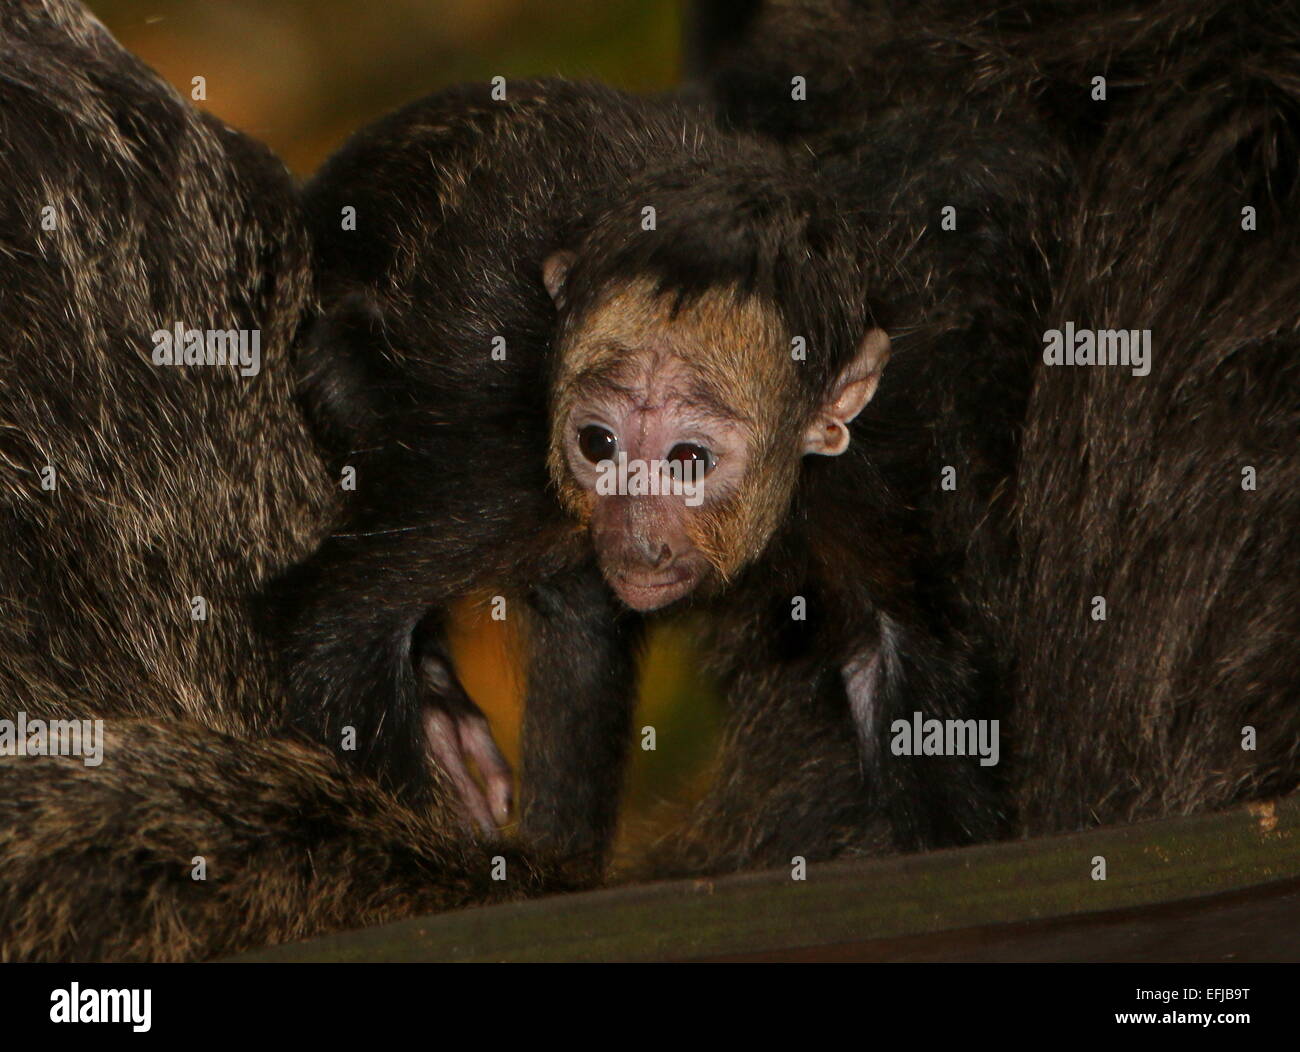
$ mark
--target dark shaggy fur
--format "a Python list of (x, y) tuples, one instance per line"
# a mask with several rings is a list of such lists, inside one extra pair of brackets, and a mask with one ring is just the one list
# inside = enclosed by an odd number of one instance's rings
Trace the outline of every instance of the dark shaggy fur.
[[(958, 74), (930, 52), (929, 30), (921, 20), (902, 19), (879, 38), (846, 14), (780, 6), (760, 17), (748, 42), (717, 71), (709, 86), (725, 124), (763, 134), (811, 162), (817, 177), (832, 187), (836, 210), (874, 251), (868, 279), (875, 311), (893, 336), (894, 354), (877, 396), (854, 425), (854, 445), (843, 463), (807, 465), (803, 520), (818, 524), (819, 541), (792, 538), (828, 588), (827, 616), (809, 627), (817, 645), (778, 651), (763, 669), (741, 657), (720, 666), (732, 710), (712, 788), (679, 829), (651, 853), (655, 871), (711, 871), (787, 863), (793, 854), (816, 858), (943, 842), (944, 836), (882, 817), (888, 798), (923, 800), (959, 828), (975, 808), (994, 809), (958, 761), (923, 759), (906, 764), (885, 753), (855, 757), (844, 695), (825, 659), (851, 622), (843, 613), (867, 594), (883, 605), (895, 627), (893, 650), (905, 657), (899, 690), (887, 696), (876, 719), (882, 744), (891, 721), (917, 711), (939, 718), (979, 716), (1007, 721), (1011, 656), (1003, 594), (1016, 557), (1009, 527), (1011, 474), (1058, 247), (1060, 206), (1073, 190), (1069, 150), (1018, 90), (960, 93)], [(740, 599), (721, 653), (741, 655), (755, 642)], [(791, 76), (808, 77), (808, 100), (791, 99)], [(956, 230), (940, 229), (941, 209), (956, 208)], [(940, 489), (941, 471), (957, 469), (957, 490)], [(894, 494), (893, 503), (863, 504), (863, 492)], [(989, 837), (998, 827), (983, 819), (966, 833)]]
[[(939, 718), (987, 712), (977, 648), (926, 559), (932, 543), (911, 508), (950, 454), (928, 433), (949, 402), (997, 385), (1009, 370), (998, 341), (1020, 338), (1008, 356), (1023, 367), (1024, 311), (1043, 284), (1044, 262), (1035, 242), (1008, 218), (1028, 213), (1044, 229), (1043, 203), (1063, 180), (1053, 156), (1037, 150), (1030, 130), (1005, 135), (1021, 147), (1014, 179), (988, 180), (968, 167), (975, 121), (938, 114), (934, 128), (882, 123), (880, 140), (813, 170), (796, 157), (718, 131), (690, 106), (555, 82), (512, 84), (508, 103), (488, 100), (486, 87), (441, 93), (367, 129), (325, 166), (308, 193), (326, 312), (307, 371), (326, 426), (340, 432), (359, 477), (350, 525), (276, 588), (287, 625), (300, 725), (330, 743), (349, 725), (364, 727), (368, 766), (397, 788), (418, 787), (424, 762), (410, 639), (426, 611), (483, 586), (528, 598), (532, 641), (524, 751), (524, 833), (553, 847), (599, 859), (609, 839), (628, 734), (637, 621), (618, 607), (591, 567), (590, 542), (564, 517), (545, 476), (552, 338), (610, 284), (648, 276), (684, 304), (706, 289), (739, 285), (817, 349), (801, 377), (800, 406), (819, 404), (873, 322), (900, 333), (899, 387), (855, 429), (854, 449), (831, 465), (805, 461), (792, 509), (767, 550), (709, 607), (717, 625), (712, 658), (739, 712), (779, 694), (789, 703), (752, 714), (779, 739), (815, 740), (832, 749), (747, 751), (743, 807), (707, 805), (721, 817), (703, 839), (742, 838), (735, 865), (830, 854), (851, 843), (915, 848), (993, 835), (998, 813), (974, 759), (894, 758), (885, 747), (890, 720), (919, 709)], [(578, 253), (558, 318), (539, 280), (543, 258), (562, 246)], [(855, 732), (845, 698), (844, 670), (856, 661), (872, 669), (867, 722)], [(964, 209), (964, 236), (949, 243), (928, 230), (931, 211), (952, 200)], [(787, 809), (766, 781), (816, 787), (816, 804)], [(996, 452), (1007, 441), (999, 416), (981, 419), (981, 442)], [(634, 234), (641, 206), (655, 204), (660, 226), (651, 237)], [(810, 620), (791, 621), (791, 597), (807, 598)], [(507, 360), (490, 359), (493, 336), (507, 336)], [(357, 208), (358, 231), (341, 228), (343, 208)], [(977, 466), (967, 485), (987, 488)]]
[[(86, 768), (79, 758), (0, 757), (0, 959), (189, 959), (534, 888), (536, 874), (521, 862), (504, 885), (490, 881), (488, 849), (463, 835), (445, 809), (418, 817), (320, 751), (268, 737), (283, 720), (284, 694), (250, 628), (249, 597), (269, 575), (308, 553), (326, 522), (331, 500), (324, 470), (293, 401), (288, 347), (309, 300), (309, 252), (287, 174), (264, 149), (189, 107), (72, 1), (0, 2), (0, 268), (2, 272), (0, 372), (0, 718), (104, 718), (107, 730), (103, 766)], [(154, 366), (150, 333), (178, 322), (194, 328), (261, 328), (261, 374), (243, 379), (232, 368)], [(190, 599), (199, 594), (210, 603), (207, 621), (190, 620)], [(42, 490), (39, 472), (48, 464), (59, 473), (55, 492)], [(195, 855), (207, 858), (207, 881), (189, 879)], [(56, 209), (57, 230), (41, 229), (42, 208)]]
[[(863, 424), (888, 409), (891, 391), (928, 409), (938, 461), (975, 480), (952, 500), (932, 489), (915, 497), (932, 524), (929, 560), (958, 591), (969, 631), (990, 642), (992, 683), (1008, 736), (1009, 803), (1027, 833), (1201, 809), (1290, 789), (1297, 784), (1296, 624), (1294, 440), (1300, 409), (1295, 369), (1297, 17), (1282, 4), (1209, 1), (1095, 6), (1050, 2), (980, 7), (959, 3), (879, 4), (816, 2), (769, 6), (707, 85), (725, 120), (815, 157), (824, 169), (859, 172), (875, 208), (920, 208), (933, 224), (941, 201), (958, 205), (958, 232), (972, 233), (962, 193), (986, 187), (975, 237), (930, 233), (899, 261), (928, 280), (907, 321), (954, 353), (919, 359), (917, 375), (902, 377), (899, 354)], [(667, 851), (687, 846), (694, 869), (722, 869), (780, 860), (818, 813), (837, 816), (830, 851), (856, 850), (856, 817), (842, 806), (855, 780), (843, 735), (825, 734), (786, 755), (782, 742), (810, 709), (797, 703), (799, 682), (752, 681), (732, 720), (714, 789)], [(1082, 327), (1153, 328), (1156, 368), (1141, 379), (1119, 369), (1037, 367), (1043, 330), (1070, 320)], [(1042, 254), (1044, 272), (1006, 255), (1005, 288), (998, 285), (999, 237)], [(913, 151), (898, 148), (898, 127), (944, 128)], [(1107, 623), (1089, 621), (1090, 599), (1102, 593), (1112, 606)], [(971, 327), (947, 329), (945, 303), (970, 312)], [(1248, 203), (1260, 210), (1260, 230), (1242, 232), (1240, 209)], [(790, 77), (808, 77), (808, 102), (790, 102)], [(1259, 468), (1259, 492), (1241, 491), (1241, 466)], [(1108, 77), (1108, 102), (1089, 99), (1092, 76)], [(1244, 724), (1259, 729), (1259, 752), (1239, 748)], [(894, 183), (870, 183), (870, 173), (894, 165)], [(951, 184), (927, 199), (926, 186), (947, 172)], [(1044, 163), (1074, 174), (1053, 183)]]
[[(341, 929), (359, 928), (450, 908), (511, 899), (561, 886), (510, 847), (488, 850), (459, 832), (455, 817), (443, 808), (418, 813), (400, 807), (373, 783), (347, 770), (322, 750), (281, 740), (231, 736), (183, 719), (108, 718), (102, 767), (86, 768), (77, 760), (31, 757), (2, 763), (5, 823), (1, 829), (0, 916), (4, 960), (86, 961), (176, 961), (201, 960)], [(505, 860), (507, 880), (489, 879), (494, 854)], [(193, 864), (202, 857), (207, 878), (191, 879)]]
[[(491, 100), (487, 86), (454, 89), (419, 102), (365, 129), (328, 162), (307, 190), (308, 219), (317, 241), (323, 317), (305, 364), (305, 384), (325, 431), (340, 440), (341, 460), (358, 471), (348, 524), (275, 588), (269, 621), (288, 627), (285, 648), (295, 689), (297, 726), (334, 745), (344, 725), (358, 727), (363, 748), (355, 757), (392, 787), (418, 800), (429, 771), (419, 721), (422, 700), (411, 660), (412, 633), (428, 612), (487, 585), (509, 596), (508, 617), (531, 613), (530, 711), (524, 728), (524, 830), (571, 853), (600, 852), (613, 830), (630, 721), (639, 625), (617, 608), (549, 487), (547, 473), (549, 350), (558, 319), (541, 281), (543, 259), (555, 249), (575, 244), (591, 225), (591, 209), (624, 200), (633, 173), (668, 164), (700, 177), (721, 158), (704, 117), (690, 106), (640, 101), (607, 89), (554, 82), (513, 82), (506, 103)], [(341, 213), (347, 205), (357, 209), (357, 231), (342, 230)], [(506, 360), (492, 360), (492, 340), (506, 338)]]
[[(329, 481), (292, 401), (287, 348), (312, 296), (307, 249), (285, 173), (265, 151), (186, 106), (71, 2), (0, 0), (0, 264), (6, 279), (0, 359), (0, 700), (34, 718), (106, 718), (104, 765), (35, 757), (0, 758), (0, 955), (6, 959), (195, 959), (313, 933), (563, 886), (549, 869), (462, 832), (420, 744), (413, 652), (447, 600), (491, 583), (530, 609), (524, 832), (540, 843), (599, 859), (614, 825), (640, 624), (617, 606), (546, 486), (547, 357), (557, 318), (536, 276), (547, 251), (575, 245), (608, 274), (651, 274), (687, 300), (717, 273), (739, 278), (841, 354), (868, 319), (890, 327), (896, 356), (841, 461), (805, 463), (791, 514), (768, 548), (717, 605), (712, 659), (733, 707), (716, 785), (652, 863), (662, 872), (714, 871), (987, 837), (999, 830), (998, 800), (969, 764), (889, 757), (884, 732), (895, 715), (999, 715), (1015, 737), (1004, 803), (1027, 833), (1193, 810), (1295, 788), (1300, 721), (1295, 700), (1297, 345), (1297, 20), (1281, 5), (1213, 0), (1108, 7), (1042, 2), (969, 12), (960, 3), (783, 5), (765, 12), (711, 86), (724, 120), (771, 143), (723, 136), (691, 102), (635, 101), (604, 89), (514, 84), (505, 106), (470, 88), (418, 104), (361, 134), (325, 170), (308, 197), (327, 307), (302, 366), (317, 421), (359, 476), (347, 523), (307, 558), (334, 520)], [(154, 367), (148, 334), (174, 324), (262, 329), (263, 369), (255, 380), (214, 367)], [(1153, 372), (1035, 367), (1045, 327), (1152, 328)], [(250, 627), (254, 593), (303, 559), (257, 610), (289, 637), (290, 691)], [(867, 657), (877, 674), (870, 734), (850, 719), (842, 672)], [(667, 236), (648, 255), (616, 235), (649, 193)], [(386, 787), (343, 765), (332, 751), (346, 724), (361, 730), (361, 761)], [(809, 398), (835, 373), (835, 357), (804, 373)], [(789, 105), (792, 74), (810, 76), (810, 101)], [(1109, 103), (1086, 99), (1095, 72), (1111, 78)], [(793, 594), (809, 598), (810, 622), (789, 621)], [(332, 748), (275, 736), (292, 723)], [(509, 880), (488, 879), (492, 854), (507, 855)], [(358, 207), (358, 233), (339, 230), (342, 206)], [(957, 467), (958, 491), (938, 490), (939, 468)], [(1108, 621), (1088, 620), (1091, 596), (1107, 597)], [(935, 228), (945, 204), (957, 207), (957, 231)], [(209, 600), (207, 622), (189, 619), (190, 596)], [(1259, 209), (1258, 231), (1239, 229), (1245, 204)], [(1242, 725), (1257, 728), (1258, 751), (1240, 750)], [(506, 362), (489, 357), (494, 335), (508, 337)], [(1258, 469), (1259, 489), (1241, 490), (1244, 465)], [(39, 487), (45, 465), (58, 469), (57, 491)]]
[[(1283, 4), (1174, 4), (1164, 13), (1166, 58), (1130, 78), (1131, 107), (1108, 128), (1094, 155), (1086, 191), (1070, 228), (1070, 261), (1060, 280), (1052, 325), (1152, 330), (1152, 374), (1136, 378), (1124, 369), (1043, 368), (1029, 406), (1016, 521), (1024, 555), (1015, 594), (1021, 742), (1017, 787), (1022, 827), (1029, 834), (1190, 812), (1293, 790), (1300, 782), (1300, 686), (1295, 650), (1300, 631), (1300, 469), (1296, 457), (1300, 412), (1300, 14)], [(1094, 595), (1109, 604), (1104, 623), (1088, 617)], [(1249, 724), (1259, 735), (1256, 751), (1242, 750), (1242, 731)], [(1242, 230), (1242, 207), (1257, 209), (1258, 230)], [(1246, 465), (1259, 474), (1255, 492), (1241, 487)]]

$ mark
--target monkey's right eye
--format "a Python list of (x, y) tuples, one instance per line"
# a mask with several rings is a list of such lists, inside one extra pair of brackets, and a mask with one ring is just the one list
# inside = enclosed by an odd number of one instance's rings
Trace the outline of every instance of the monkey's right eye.
[(607, 429), (598, 425), (588, 425), (580, 430), (578, 436), (579, 449), (584, 457), (593, 464), (614, 459), (617, 443), (615, 435)]

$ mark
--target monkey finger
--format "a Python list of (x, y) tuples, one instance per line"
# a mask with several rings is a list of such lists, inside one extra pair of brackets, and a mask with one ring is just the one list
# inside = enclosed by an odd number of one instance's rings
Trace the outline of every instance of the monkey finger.
[(493, 812), (483, 791), (472, 776), (466, 764), (459, 731), (459, 721), (440, 709), (431, 708), (426, 711), (425, 720), (426, 741), (432, 758), (449, 779), (465, 816), (485, 834), (496, 834), (497, 826), (493, 818)]
[(486, 719), (478, 715), (471, 718), (461, 718), (458, 722), (462, 754), (474, 760), (483, 783), (491, 810), (498, 824), (504, 824), (509, 818), (512, 805), (513, 776), (510, 766), (498, 748)]

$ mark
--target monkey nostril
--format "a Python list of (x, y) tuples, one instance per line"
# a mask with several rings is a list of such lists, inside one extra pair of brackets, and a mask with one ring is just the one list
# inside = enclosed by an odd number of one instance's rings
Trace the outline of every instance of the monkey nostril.
[(656, 570), (662, 568), (671, 562), (673, 555), (670, 545), (666, 542), (656, 541), (648, 538), (640, 541), (638, 546), (642, 564), (649, 569)]

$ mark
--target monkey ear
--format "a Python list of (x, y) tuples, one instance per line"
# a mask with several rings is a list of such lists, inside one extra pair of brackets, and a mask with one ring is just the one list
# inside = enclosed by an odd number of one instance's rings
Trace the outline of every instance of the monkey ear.
[(543, 262), (542, 277), (545, 286), (558, 308), (565, 304), (563, 294), (569, 272), (577, 256), (573, 251), (561, 250), (553, 253)]
[(841, 372), (829, 397), (805, 432), (803, 450), (804, 454), (839, 455), (848, 448), (850, 437), (847, 425), (858, 415), (874, 395), (881, 375), (890, 355), (890, 339), (882, 329), (869, 330), (861, 342), (854, 360)]

